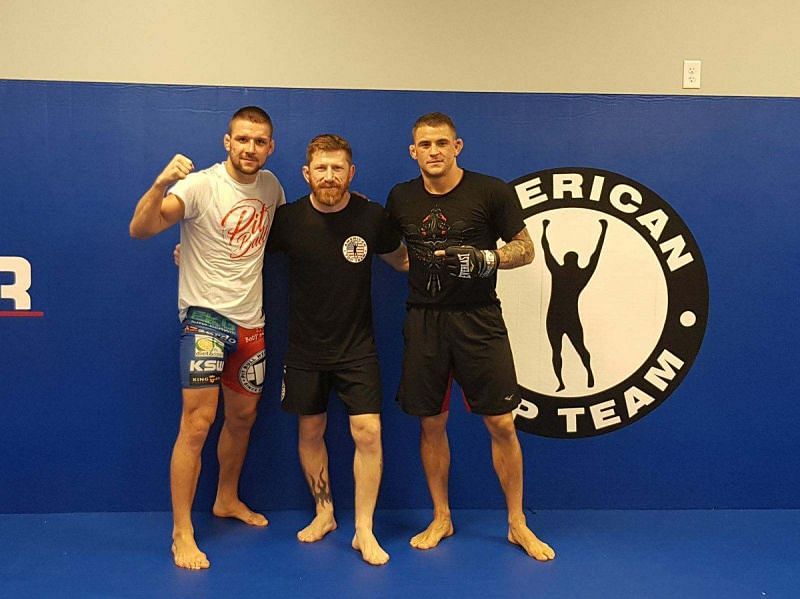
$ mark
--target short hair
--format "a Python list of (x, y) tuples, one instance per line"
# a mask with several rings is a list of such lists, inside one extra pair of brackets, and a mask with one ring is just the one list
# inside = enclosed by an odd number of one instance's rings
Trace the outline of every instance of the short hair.
[(310, 165), (313, 155), (317, 152), (321, 151), (325, 152), (342, 151), (346, 153), (349, 164), (353, 164), (352, 155), (352, 150), (348, 141), (342, 137), (331, 133), (326, 133), (315, 136), (309, 143), (306, 150), (306, 165)]
[(247, 120), (251, 122), (267, 124), (269, 127), (271, 137), (273, 130), (273, 125), (272, 120), (268, 113), (258, 106), (246, 106), (237, 110), (230, 119), (228, 126), (228, 134), (230, 134), (232, 130), (232, 125), (234, 121), (238, 119)]
[(435, 127), (445, 125), (449, 127), (452, 130), (454, 137), (457, 137), (456, 127), (452, 119), (446, 114), (439, 112), (432, 112), (420, 116), (415, 122), (412, 128), (412, 140), (417, 129), (423, 126), (428, 126)]

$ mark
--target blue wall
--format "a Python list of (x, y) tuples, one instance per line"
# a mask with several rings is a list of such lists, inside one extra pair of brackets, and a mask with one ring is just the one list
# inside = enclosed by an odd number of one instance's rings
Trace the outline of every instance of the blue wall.
[[(410, 124), (421, 113), (439, 109), (452, 114), (466, 143), (460, 164), (510, 180), (537, 170), (562, 166), (591, 166), (621, 173), (653, 189), (676, 209), (693, 233), (703, 253), (709, 277), (710, 313), (705, 342), (688, 378), (654, 414), (610, 435), (566, 441), (522, 435), (526, 462), (526, 504), (533, 508), (800, 508), (800, 441), (795, 433), (800, 416), (797, 369), (798, 190), (800, 186), (800, 99), (754, 98), (301, 90), (0, 81), (0, 256), (23, 256), (33, 264), (32, 309), (44, 311), (44, 318), (0, 318), (0, 512), (169, 510), (168, 461), (180, 410), (177, 374), (176, 272), (170, 257), (177, 230), (146, 242), (130, 240), (126, 229), (136, 201), (174, 152), (186, 154), (203, 167), (224, 157), (221, 141), (230, 113), (243, 104), (259, 104), (273, 115), (277, 148), (268, 165), (280, 178), (290, 199), (306, 192), (300, 173), (306, 141), (324, 130), (342, 134), (353, 143), (357, 173), (353, 187), (382, 202), (391, 185), (418, 172), (407, 154)], [(279, 258), (268, 259), (269, 368), (267, 385), (242, 482), (243, 497), (259, 509), (312, 508), (296, 456), (296, 421), (279, 410), (280, 368), (286, 333), (286, 264)], [(380, 263), (375, 268), (375, 309), (386, 400), (384, 419), (385, 473), (379, 507), (426, 507), (429, 501), (418, 457), (416, 420), (401, 414), (392, 399), (398, 381), (405, 280)], [(453, 507), (503, 507), (482, 424), (455, 401), (450, 429), (453, 458), (451, 493)], [(334, 403), (328, 437), (335, 499), (340, 507), (352, 506), (351, 444), (342, 409)], [(207, 447), (196, 508), (210, 509), (216, 478), (215, 435)], [(11, 302), (0, 300), (0, 311), (13, 309)], [(0, 272), (0, 284), (10, 283), (11, 275)]]

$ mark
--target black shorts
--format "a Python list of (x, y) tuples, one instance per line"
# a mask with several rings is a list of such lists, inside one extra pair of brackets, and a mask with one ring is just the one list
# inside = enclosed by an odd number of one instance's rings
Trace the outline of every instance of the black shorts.
[(409, 306), (404, 327), (405, 348), (401, 381), (397, 398), (404, 412), (417, 416), (432, 416), (448, 411), (453, 377), (460, 384), (470, 411), (482, 415), (496, 415), (508, 413), (515, 409), (520, 401), (513, 359), (506, 329), (499, 306), (493, 304), (476, 308), (462, 309), (437, 309)]
[(309, 370), (285, 366), (281, 402), (282, 407), (285, 411), (300, 415), (313, 415), (326, 413), (330, 391), (335, 391), (351, 415), (380, 413), (382, 400), (379, 367), (377, 361), (368, 361), (352, 366), (330, 370)]

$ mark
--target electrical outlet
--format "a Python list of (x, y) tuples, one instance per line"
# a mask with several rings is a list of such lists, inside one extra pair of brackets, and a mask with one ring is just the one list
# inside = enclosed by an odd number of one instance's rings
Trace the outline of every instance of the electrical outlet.
[(701, 60), (684, 60), (683, 65), (683, 89), (700, 89), (701, 85)]

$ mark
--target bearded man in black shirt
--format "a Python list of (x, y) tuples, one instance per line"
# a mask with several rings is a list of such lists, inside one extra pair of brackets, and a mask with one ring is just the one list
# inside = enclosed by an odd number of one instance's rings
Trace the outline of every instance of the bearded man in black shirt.
[(355, 534), (351, 544), (369, 564), (382, 565), (390, 558), (373, 535), (373, 518), (382, 472), (380, 379), (372, 323), (371, 286), (371, 256), (378, 255), (397, 270), (408, 270), (407, 250), (389, 223), (382, 206), (348, 190), (355, 172), (350, 144), (340, 136), (325, 134), (315, 137), (308, 146), (303, 174), (312, 193), (277, 209), (266, 251), (284, 251), (289, 258), (289, 342), (284, 371), (283, 409), (299, 416), (299, 458), (317, 508), (313, 521), (296, 535), (302, 542), (316, 542), (336, 528), (325, 440), (328, 395), (334, 390), (348, 409), (350, 429), (355, 445), (354, 467), (355, 487)]
[[(454, 532), (448, 497), (450, 450), (446, 430), (452, 380), (459, 382), (471, 412), (481, 415), (491, 436), (493, 464), (506, 499), (508, 514), (508, 540), (522, 547), (530, 556), (542, 561), (553, 559), (556, 553), (528, 528), (523, 508), (523, 461), (512, 412), (520, 402), (512, 354), (495, 289), (497, 269), (517, 268), (533, 261), (534, 247), (523, 221), (521, 207), (512, 188), (499, 179), (459, 168), (457, 158), (464, 146), (451, 119), (443, 113), (427, 113), (414, 123), (410, 155), (419, 165), (421, 177), (396, 185), (388, 196), (387, 209), (394, 228), (404, 237), (410, 260), (408, 310), (404, 327), (405, 349), (398, 399), (403, 410), (421, 419), (421, 457), (435, 511), (431, 525), (411, 539), (412, 547), (430, 549)], [(495, 242), (501, 237), (507, 244), (498, 249)]]

